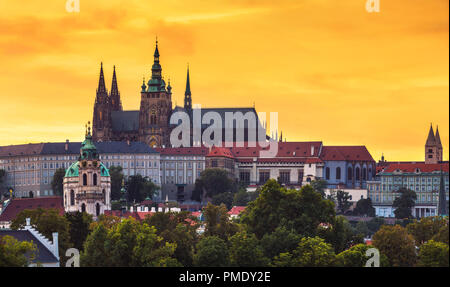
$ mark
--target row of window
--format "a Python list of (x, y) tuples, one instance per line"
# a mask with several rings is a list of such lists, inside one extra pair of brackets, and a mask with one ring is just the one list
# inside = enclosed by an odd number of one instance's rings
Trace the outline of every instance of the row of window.
[[(354, 176), (356, 181), (359, 181), (362, 177), (362, 180), (367, 180), (369, 175), (369, 174), (373, 173), (371, 168), (368, 169), (368, 174), (366, 167), (361, 168), (357, 167), (353, 169), (353, 167), (348, 167), (347, 175), (347, 179), (349, 180), (353, 180), (353, 176)], [(340, 180), (341, 180), (341, 169), (340, 167), (336, 167), (335, 172), (335, 178), (333, 179)], [(330, 180), (331, 176), (330, 177), (331, 172), (330, 167), (326, 167), (325, 170), (325, 178), (326, 180)]]

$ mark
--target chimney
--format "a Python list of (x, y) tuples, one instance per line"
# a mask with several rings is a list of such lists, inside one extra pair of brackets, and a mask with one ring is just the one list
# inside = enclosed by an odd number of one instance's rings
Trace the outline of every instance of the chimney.
[(69, 140), (67, 138), (66, 140), (65, 147), (65, 151), (68, 151), (69, 144)]
[(26, 226), (31, 226), (30, 222), (30, 218), (26, 218)]
[(314, 156), (314, 146), (311, 146), (311, 156)]

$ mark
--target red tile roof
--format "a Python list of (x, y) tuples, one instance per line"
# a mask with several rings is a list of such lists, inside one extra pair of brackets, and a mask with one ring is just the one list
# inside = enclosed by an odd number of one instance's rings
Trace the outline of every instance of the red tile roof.
[(222, 147), (219, 147), (213, 146), (210, 150), (207, 156), (208, 157), (223, 157), (235, 159), (234, 158), (233, 154), (230, 149)]
[(374, 161), (371, 155), (365, 146), (323, 146), (322, 152), (320, 158), (324, 161)]
[(227, 213), (230, 215), (238, 215), (247, 208), (245, 207), (247, 206), (233, 206), (231, 210)]
[(61, 215), (64, 215), (64, 210), (62, 197), (56, 196), (49, 197), (24, 198), (18, 198), (12, 199), (3, 211), (0, 216), (0, 221), (10, 221), (14, 220), (19, 213), (24, 210), (29, 209), (33, 210), (38, 208), (47, 209), (54, 208), (58, 210)]
[[(278, 147), (277, 158), (289, 158), (312, 157), (318, 157), (322, 146), (322, 142), (277, 142)], [(259, 157), (260, 150), (269, 150), (269, 146), (262, 148), (257, 143), (256, 147), (248, 147), (250, 146), (242, 147), (232, 147), (231, 149), (235, 157), (238, 158)], [(313, 154), (310, 153), (313, 151)]]
[(390, 173), (399, 170), (403, 172), (408, 172), (412, 173), (417, 171), (415, 170), (419, 168), (420, 172), (433, 172), (440, 171), (442, 168), (442, 171), (448, 173), (449, 171), (449, 163), (427, 164), (426, 165), (423, 161), (418, 163), (393, 163), (389, 164), (389, 166), (385, 168), (383, 172), (388, 172)]
[(159, 152), (162, 155), (193, 155), (202, 156), (200, 155), (206, 156), (208, 153), (208, 148), (204, 147), (189, 147), (171, 148), (166, 147), (168, 148), (155, 148), (155, 150)]

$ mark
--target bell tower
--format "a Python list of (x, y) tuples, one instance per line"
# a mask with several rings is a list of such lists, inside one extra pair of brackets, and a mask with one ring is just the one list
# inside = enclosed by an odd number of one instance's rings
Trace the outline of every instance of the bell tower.
[(172, 112), (171, 91), (170, 82), (167, 87), (162, 75), (162, 69), (160, 63), (160, 56), (158, 48), (158, 42), (156, 39), (156, 45), (154, 55), (154, 62), (152, 68), (152, 76), (145, 86), (145, 80), (141, 88), (141, 100), (139, 116), (139, 140), (146, 143), (152, 147), (170, 146), (170, 128), (169, 124), (170, 116)]

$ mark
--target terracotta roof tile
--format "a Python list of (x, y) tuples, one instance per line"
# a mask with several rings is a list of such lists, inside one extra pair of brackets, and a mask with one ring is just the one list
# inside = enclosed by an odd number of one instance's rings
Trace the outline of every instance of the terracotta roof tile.
[(62, 216), (64, 214), (64, 210), (62, 197), (56, 196), (52, 196), (50, 197), (23, 198), (16, 198), (11, 201), (6, 207), (3, 211), (0, 216), (0, 221), (10, 221), (14, 220), (19, 213), (24, 210), (29, 209), (33, 210), (38, 208), (47, 209), (56, 208)]

